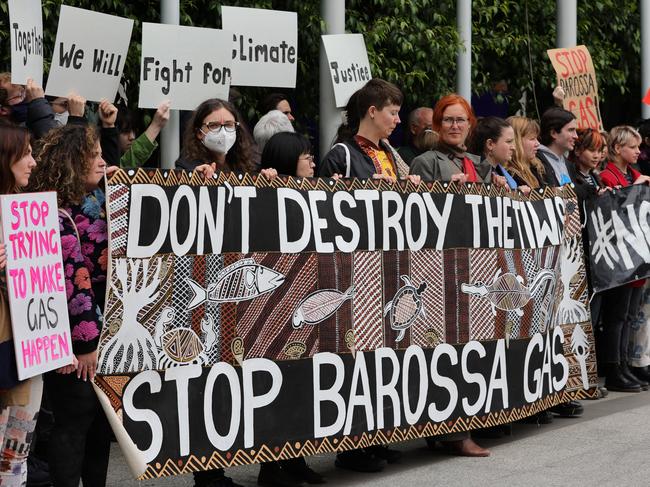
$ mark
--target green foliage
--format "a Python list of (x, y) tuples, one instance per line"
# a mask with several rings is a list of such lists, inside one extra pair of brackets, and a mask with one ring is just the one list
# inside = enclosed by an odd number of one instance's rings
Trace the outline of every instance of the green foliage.
[[(456, 55), (459, 43), (456, 27), (456, 0), (347, 0), (346, 31), (364, 34), (373, 75), (394, 82), (403, 89), (408, 106), (430, 105), (440, 96), (456, 89)], [(539, 92), (551, 92), (555, 77), (545, 50), (555, 47), (555, 2), (544, 0), (473, 0), (472, 34), (473, 87), (476, 92), (484, 91), (493, 80), (505, 78), (510, 86), (512, 107), (517, 110), (516, 101), (524, 90), (530, 94), (533, 83)], [(634, 0), (596, 0), (592, 2), (578, 2), (578, 42), (589, 47), (596, 68), (601, 93), (629, 93), (639, 85), (639, 59), (640, 43), (638, 2)], [(228, 5), (296, 11), (298, 15), (298, 39), (299, 53), (297, 86), (292, 95), (297, 102), (300, 114), (310, 119), (317, 119), (318, 107), (320, 33), (324, 30), (319, 0), (229, 0)], [(142, 0), (135, 2), (116, 0), (66, 0), (66, 4), (135, 19), (131, 45), (124, 72), (130, 104), (136, 107), (140, 66), (142, 22), (159, 22), (160, 0)], [(181, 24), (215, 28), (221, 28), (220, 3), (210, 0), (181, 0)], [(42, 0), (45, 41), (45, 69), (47, 73), (55, 39), (61, 0)], [(9, 30), (6, 1), (0, 1), (0, 42), (4, 47), (0, 53), (0, 69), (10, 69)], [(257, 104), (270, 88), (241, 88), (240, 108), (248, 118), (256, 118)], [(529, 36), (527, 31), (526, 12), (528, 16)]]

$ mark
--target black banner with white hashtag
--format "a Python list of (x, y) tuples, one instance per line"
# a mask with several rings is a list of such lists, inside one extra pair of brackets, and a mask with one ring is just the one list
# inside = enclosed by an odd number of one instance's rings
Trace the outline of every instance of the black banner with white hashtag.
[(635, 185), (626, 188), (606, 193), (586, 201), (586, 209), (592, 288), (596, 292), (612, 288), (650, 276), (650, 188), (646, 185)]

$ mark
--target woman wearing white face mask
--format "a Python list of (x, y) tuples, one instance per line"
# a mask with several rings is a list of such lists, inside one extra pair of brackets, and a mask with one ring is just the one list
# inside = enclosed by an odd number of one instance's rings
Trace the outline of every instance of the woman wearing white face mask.
[(245, 172), (251, 172), (255, 170), (252, 160), (252, 138), (247, 129), (243, 126), (240, 115), (232, 104), (224, 100), (218, 99), (210, 99), (201, 103), (196, 109), (185, 133), (183, 150), (180, 157), (176, 162), (176, 168), (190, 171), (199, 170), (203, 172), (209, 172), (217, 170)]

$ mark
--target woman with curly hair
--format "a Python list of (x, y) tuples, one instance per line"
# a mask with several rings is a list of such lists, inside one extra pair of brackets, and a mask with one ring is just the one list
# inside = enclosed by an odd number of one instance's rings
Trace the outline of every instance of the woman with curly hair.
[(97, 365), (97, 349), (102, 323), (101, 311), (104, 307), (108, 258), (106, 217), (102, 201), (90, 196), (97, 189), (105, 173), (106, 164), (102, 157), (98, 134), (92, 127), (67, 125), (50, 131), (40, 142), (38, 152), (39, 165), (33, 176), (29, 189), (33, 191), (56, 190), (60, 214), (61, 244), (73, 348), (78, 364), (64, 367), (56, 371), (45, 374), (45, 385), (54, 417), (54, 426), (49, 443), (49, 459), (51, 479), (55, 487), (78, 487), (81, 478), (85, 485), (103, 487), (106, 482), (110, 442), (110, 428), (91, 384)]
[[(27, 472), (27, 459), (41, 401), (42, 391), (42, 377), (38, 375), (16, 385), (0, 391), (0, 486), (25, 486)], [(14, 194), (20, 192), (27, 185), (36, 164), (32, 154), (29, 133), (26, 129), (7, 124), (0, 124), (0, 194)], [(15, 359), (8, 321), (0, 319), (0, 365), (8, 368)], [(7, 258), (4, 244), (0, 244), (0, 313), (8, 312), (7, 299), (7, 289), (3, 280)], [(13, 326), (26, 326), (26, 323), (14, 323)]]

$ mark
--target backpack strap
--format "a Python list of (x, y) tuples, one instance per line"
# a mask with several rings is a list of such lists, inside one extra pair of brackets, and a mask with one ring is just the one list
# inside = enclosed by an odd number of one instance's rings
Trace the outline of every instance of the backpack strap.
[(332, 148), (339, 146), (343, 147), (344, 150), (346, 155), (346, 159), (345, 164), (346, 162), (345, 178), (350, 178), (351, 166), (351, 158), (350, 151), (346, 144), (342, 143), (336, 143)]
[(78, 241), (81, 246), (81, 241), (77, 226), (71, 216), (67, 211), (63, 209), (59, 209), (58, 211), (60, 215), (67, 217), (67, 219), (71, 222), (75, 232)]

